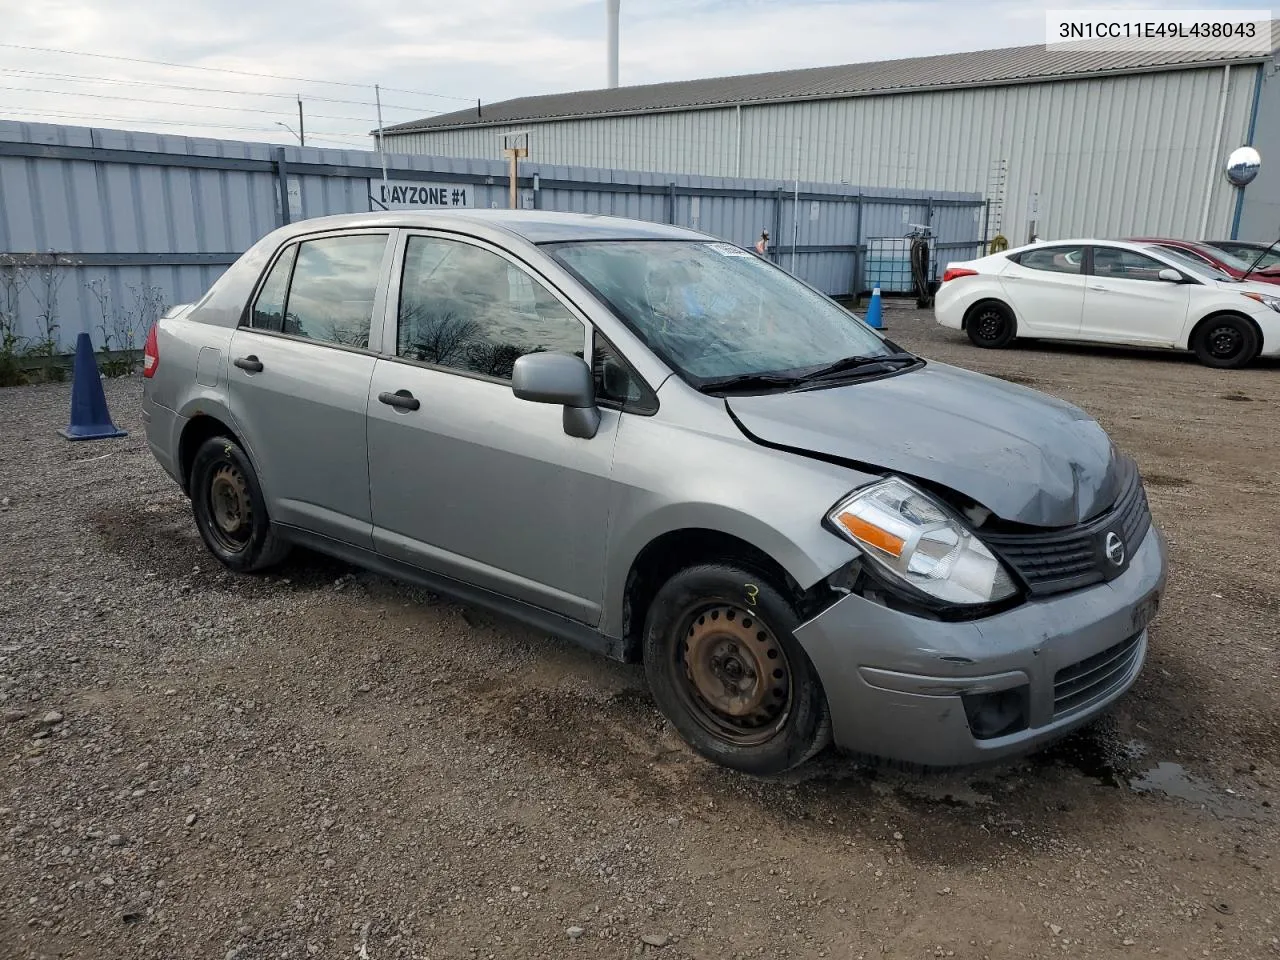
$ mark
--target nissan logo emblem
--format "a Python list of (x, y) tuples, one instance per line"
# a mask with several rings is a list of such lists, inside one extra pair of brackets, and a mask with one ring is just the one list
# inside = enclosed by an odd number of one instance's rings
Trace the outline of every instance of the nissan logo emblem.
[(1120, 537), (1114, 531), (1107, 534), (1104, 545), (1104, 551), (1107, 558), (1114, 566), (1120, 566), (1124, 563), (1125, 557), (1125, 550), (1124, 545)]

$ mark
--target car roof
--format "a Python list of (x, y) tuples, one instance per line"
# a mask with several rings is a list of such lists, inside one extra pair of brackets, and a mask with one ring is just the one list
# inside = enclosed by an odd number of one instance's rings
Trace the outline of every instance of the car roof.
[(1026, 244), (997, 253), (990, 256), (1005, 256), (1031, 250), (1054, 247), (1067, 246), (1107, 246), (1142, 251), (1158, 241), (1141, 239), (1127, 239), (1087, 238), (1078, 237), (1049, 240), (1042, 240), (1037, 243)]
[(706, 235), (680, 227), (621, 217), (556, 211), (467, 208), (459, 209), (415, 211), (384, 211), (326, 216), (297, 221), (284, 230), (288, 236), (324, 230), (355, 228), (386, 227), (465, 229), (469, 225), (496, 228), (535, 243), (587, 240), (655, 239), (708, 240)]

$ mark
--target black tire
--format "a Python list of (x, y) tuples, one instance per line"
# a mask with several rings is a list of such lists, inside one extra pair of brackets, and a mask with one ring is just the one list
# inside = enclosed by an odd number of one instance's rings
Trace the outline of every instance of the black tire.
[(278, 564), (289, 552), (290, 546), (272, 526), (256, 474), (245, 452), (233, 438), (216, 435), (204, 441), (195, 453), (188, 484), (194, 517), (201, 536), (211, 553), (229, 569), (242, 573), (257, 572)]
[[(725, 564), (706, 564), (680, 571), (664, 584), (649, 607), (644, 634), (644, 661), (650, 689), (661, 711), (696, 752), (720, 764), (754, 775), (772, 775), (796, 767), (823, 749), (831, 740), (831, 721), (826, 697), (814, 668), (792, 633), (800, 618), (779, 590), (758, 572)], [(704, 692), (708, 683), (715, 687), (710, 700)]]
[(1209, 317), (1202, 321), (1193, 332), (1190, 345), (1200, 363), (1209, 367), (1226, 369), (1243, 367), (1253, 361), (1261, 347), (1257, 333), (1250, 322), (1239, 316), (1224, 314)]
[(986, 301), (973, 306), (966, 317), (965, 328), (971, 342), (978, 347), (989, 349), (1000, 349), (1008, 346), (1016, 338), (1016, 320), (1011, 310), (1002, 303), (995, 301)]

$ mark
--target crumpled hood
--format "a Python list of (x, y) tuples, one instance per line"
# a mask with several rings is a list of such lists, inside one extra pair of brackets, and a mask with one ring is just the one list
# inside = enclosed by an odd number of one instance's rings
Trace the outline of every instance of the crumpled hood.
[(1112, 443), (1100, 425), (1080, 409), (1043, 393), (932, 361), (921, 369), (883, 379), (824, 389), (725, 398), (729, 409), (750, 436), (767, 444), (832, 457), (937, 483), (977, 502), (1004, 520), (1042, 527), (1066, 527), (1090, 518), (1110, 507), (1118, 495), (1121, 477)]

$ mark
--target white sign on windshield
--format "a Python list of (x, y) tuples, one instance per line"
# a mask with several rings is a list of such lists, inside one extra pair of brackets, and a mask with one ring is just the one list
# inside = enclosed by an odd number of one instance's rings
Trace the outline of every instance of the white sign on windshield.
[(474, 206), (473, 184), (391, 180), (369, 180), (369, 191), (372, 210), (409, 210)]

